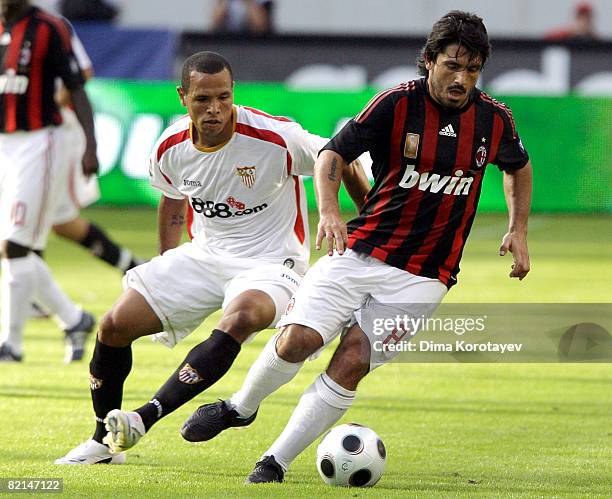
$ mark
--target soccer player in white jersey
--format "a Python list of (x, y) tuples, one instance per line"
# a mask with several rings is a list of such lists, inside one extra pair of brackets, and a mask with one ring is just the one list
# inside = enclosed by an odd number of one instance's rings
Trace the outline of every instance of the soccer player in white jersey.
[[(59, 79), (55, 96), (62, 116), (63, 144), (63, 160), (68, 171), (59, 188), (58, 199), (53, 218), (53, 231), (62, 238), (73, 241), (88, 250), (94, 256), (124, 272), (145, 261), (135, 257), (129, 249), (122, 247), (112, 240), (102, 228), (80, 216), (80, 209), (97, 201), (100, 197), (97, 175), (83, 175), (80, 161), (86, 146), (85, 135), (73, 109), (70, 94)], [(81, 360), (84, 353), (85, 343), (89, 333), (93, 330), (95, 321), (92, 315), (85, 311), (81, 331), (65, 336), (66, 349), (64, 359), (66, 363)], [(71, 39), (74, 55), (79, 65), (84, 81), (90, 80), (93, 76), (93, 65), (81, 42), (68, 21), (64, 19), (65, 23), (71, 30)], [(48, 311), (41, 304), (33, 302), (31, 316), (48, 317)], [(39, 256), (43, 257), (44, 247), (40, 245), (33, 249)]]
[[(62, 84), (55, 95), (62, 112), (66, 160), (70, 168), (68, 181), (65, 185), (65, 192), (55, 213), (53, 230), (59, 236), (73, 241), (87, 249), (94, 256), (124, 272), (145, 261), (135, 257), (129, 249), (120, 246), (107, 235), (104, 230), (95, 224), (81, 217), (79, 213), (81, 208), (92, 204), (100, 198), (100, 193), (97, 176), (84, 176), (78, 165), (78, 161), (85, 146), (85, 138), (81, 127), (72, 108), (70, 96)], [(75, 32), (72, 31), (72, 43), (75, 56), (81, 68), (84, 80), (88, 82), (93, 76), (93, 65), (85, 49)]]
[[(90, 387), (96, 418), (96, 430), (92, 438), (57, 460), (56, 464), (89, 464), (125, 461), (122, 451), (134, 445), (153, 424), (219, 380), (231, 366), (245, 340), (254, 333), (275, 324), (286, 307), (308, 266), (309, 248), (306, 202), (300, 175), (312, 175), (316, 155), (326, 140), (305, 131), (299, 124), (233, 103), (233, 76), (229, 62), (213, 52), (202, 52), (189, 57), (183, 65), (181, 86), (177, 88), (182, 103), (190, 114), (169, 127), (157, 142), (150, 160), (151, 184), (162, 192), (159, 211), (160, 256), (128, 272), (124, 279), (126, 289), (110, 311), (102, 318), (90, 369)], [(120, 411), (123, 384), (131, 368), (131, 343), (138, 337), (155, 334), (158, 340), (171, 347), (192, 332), (207, 316), (221, 307), (223, 315), (210, 337), (192, 349), (179, 367), (148, 403), (133, 412)], [(350, 192), (362, 192), (367, 179), (359, 165), (347, 169), (345, 181)], [(193, 241), (179, 245), (188, 203), (198, 220)]]

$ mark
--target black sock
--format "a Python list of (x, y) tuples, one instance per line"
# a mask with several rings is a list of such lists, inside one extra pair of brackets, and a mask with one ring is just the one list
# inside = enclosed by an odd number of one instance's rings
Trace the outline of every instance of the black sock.
[(32, 250), (32, 252), (39, 256), (42, 259), (44, 259), (44, 250)]
[(132, 364), (132, 355), (131, 346), (125, 347), (113, 347), (105, 345), (96, 339), (95, 349), (90, 364), (90, 383), (91, 395), (96, 418), (96, 428), (93, 439), (102, 444), (102, 438), (106, 435), (103, 420), (111, 409), (119, 409), (121, 406), (124, 382), (130, 372)]
[(182, 405), (211, 386), (227, 372), (240, 351), (242, 345), (225, 332), (215, 329), (209, 338), (192, 349), (179, 367), (148, 403), (136, 410), (141, 416), (147, 431), (155, 422), (169, 414)]
[(91, 222), (89, 224), (89, 229), (84, 239), (79, 244), (89, 250), (93, 255), (111, 265), (116, 267), (119, 262), (121, 253), (121, 248), (111, 240), (109, 238), (101, 229)]

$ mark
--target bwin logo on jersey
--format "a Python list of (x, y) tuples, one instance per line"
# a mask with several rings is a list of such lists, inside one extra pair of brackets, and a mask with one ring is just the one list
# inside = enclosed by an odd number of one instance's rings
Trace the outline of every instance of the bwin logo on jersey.
[(462, 170), (456, 170), (453, 176), (449, 175), (443, 176), (429, 172), (425, 172), (420, 175), (415, 169), (415, 165), (407, 165), (406, 170), (399, 184), (400, 187), (408, 189), (418, 185), (418, 189), (425, 191), (429, 191), (433, 193), (437, 193), (441, 191), (445, 194), (460, 195), (468, 195), (473, 181), (473, 177), (460, 178), (465, 174)]
[(5, 74), (0, 75), (0, 94), (13, 94), (22, 95), (26, 93), (29, 83), (29, 78), (25, 76), (21, 75), (16, 75), (15, 70), (7, 70)]

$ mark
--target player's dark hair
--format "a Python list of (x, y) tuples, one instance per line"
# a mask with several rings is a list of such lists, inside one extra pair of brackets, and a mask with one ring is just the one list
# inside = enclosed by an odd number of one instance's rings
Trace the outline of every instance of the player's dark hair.
[(182, 68), (181, 85), (185, 92), (189, 91), (190, 77), (192, 71), (209, 74), (216, 74), (226, 69), (227, 69), (233, 82), (233, 73), (230, 65), (228, 61), (218, 53), (207, 51), (203, 51), (194, 54), (187, 58), (184, 63)]
[(444, 52), (449, 45), (456, 44), (466, 49), (470, 54), (470, 60), (480, 58), (483, 68), (492, 51), (486, 28), (481, 17), (465, 11), (454, 10), (448, 13), (435, 23), (417, 60), (418, 73), (422, 76), (426, 76), (428, 72), (425, 65), (427, 61), (435, 62), (439, 54)]

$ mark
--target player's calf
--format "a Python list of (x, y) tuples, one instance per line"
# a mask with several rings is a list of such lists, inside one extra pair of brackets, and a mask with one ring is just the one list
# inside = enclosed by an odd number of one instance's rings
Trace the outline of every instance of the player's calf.
[(331, 360), (326, 372), (332, 379), (347, 390), (356, 390), (358, 383), (368, 374), (370, 367), (371, 346), (368, 338), (357, 324), (349, 329), (347, 333), (342, 339)]

